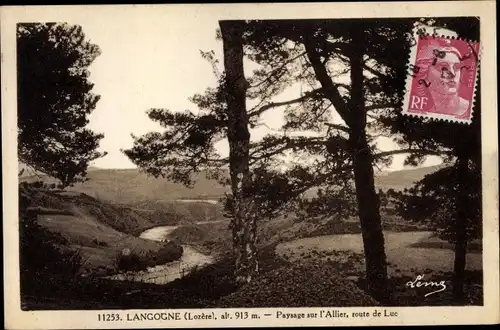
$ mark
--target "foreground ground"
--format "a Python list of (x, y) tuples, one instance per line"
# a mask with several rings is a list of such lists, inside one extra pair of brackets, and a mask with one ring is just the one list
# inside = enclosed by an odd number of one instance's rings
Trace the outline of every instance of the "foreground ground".
[[(121, 281), (112, 281), (94, 278), (81, 279), (66, 287), (53, 288), (44, 298), (27, 296), (23, 297), (23, 307), (30, 310), (37, 309), (74, 309), (177, 308), (231, 307), (336, 306), (371, 306), (379, 304), (365, 293), (363, 255), (358, 251), (336, 250), (334, 245), (339, 243), (328, 244), (328, 240), (335, 242), (335, 237), (323, 236), (299, 239), (292, 242), (276, 243), (262, 248), (259, 257), (261, 265), (261, 274), (251, 285), (239, 286), (232, 281), (233, 261), (229, 256), (222, 257), (215, 263), (165, 285), (159, 285)], [(390, 263), (390, 286), (393, 297), (392, 306), (452, 306), (451, 268), (436, 263), (433, 270), (424, 264), (412, 263), (413, 253), (399, 265)], [(468, 266), (466, 287), (467, 305), (482, 305), (482, 270), (473, 268), (481, 257), (481, 253), (469, 253), (468, 260), (472, 260)], [(416, 233), (404, 232), (386, 236), (389, 248), (388, 254), (389, 260), (394, 260), (391, 251), (404, 256), (403, 249), (414, 249), (408, 237)], [(434, 281), (445, 281), (447, 287), (444, 291), (425, 297), (430, 292), (429, 288), (409, 288), (407, 282), (415, 280), (418, 275), (424, 275), (426, 279)], [(427, 256), (440, 251), (448, 255), (452, 250), (417, 248), (424, 249)], [(358, 244), (354, 236), (347, 235), (349, 242), (346, 246)], [(409, 236), (398, 240), (396, 234)], [(421, 239), (424, 243), (429, 237), (422, 235)]]
[[(321, 260), (313, 256), (306, 261), (292, 263), (281, 258), (272, 252), (275, 248), (271, 246), (261, 252), (261, 275), (251, 284), (239, 287), (231, 279), (233, 260), (224, 259), (166, 285), (158, 285), (133, 282), (111, 281), (92, 279), (80, 280), (64, 288), (55, 288), (43, 298), (26, 296), (22, 300), (23, 309), (31, 310), (60, 309), (135, 309), (168, 308), (243, 307), (278, 307), (291, 306), (311, 307), (328, 306), (332, 307), (355, 306), (373, 306), (379, 304), (365, 293), (363, 273), (359, 272), (353, 276), (352, 269), (356, 269), (361, 257), (353, 253), (341, 252), (331, 255), (330, 260)], [(393, 296), (392, 306), (448, 306), (453, 304), (451, 297), (451, 285), (443, 292), (426, 297), (427, 288), (412, 289), (405, 286), (408, 281), (414, 280), (413, 276), (399, 275), (390, 277), (390, 286)], [(482, 305), (482, 271), (467, 271), (466, 293), (469, 305)], [(445, 280), (448, 284), (451, 277), (451, 273), (437, 272), (429, 276)], [(421, 272), (415, 269), (415, 274)]]

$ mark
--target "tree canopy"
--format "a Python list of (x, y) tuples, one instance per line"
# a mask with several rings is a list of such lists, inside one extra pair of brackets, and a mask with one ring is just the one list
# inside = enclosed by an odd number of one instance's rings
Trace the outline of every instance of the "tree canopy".
[(88, 116), (95, 108), (100, 97), (92, 92), (94, 84), (89, 81), (89, 65), (101, 54), (98, 46), (89, 42), (80, 26), (51, 23), (24, 23), (17, 26), (18, 99), (18, 155), (19, 161), (37, 171), (59, 179), (64, 186), (84, 180), (89, 162), (106, 154), (96, 151), (103, 136), (95, 133), (86, 127), (89, 121)]

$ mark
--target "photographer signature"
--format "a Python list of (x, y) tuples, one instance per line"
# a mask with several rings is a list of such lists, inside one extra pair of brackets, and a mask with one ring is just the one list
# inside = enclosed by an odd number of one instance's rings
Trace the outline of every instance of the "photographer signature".
[(444, 291), (447, 287), (444, 280), (439, 282), (429, 281), (421, 281), (424, 279), (424, 275), (418, 275), (415, 280), (407, 282), (406, 286), (411, 288), (430, 287), (437, 287), (438, 289), (434, 291), (428, 293), (423, 297), (426, 297), (436, 293)]

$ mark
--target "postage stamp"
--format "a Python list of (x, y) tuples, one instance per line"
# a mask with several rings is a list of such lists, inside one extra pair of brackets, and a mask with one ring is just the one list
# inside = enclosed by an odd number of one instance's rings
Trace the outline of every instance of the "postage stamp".
[(408, 65), (410, 73), (407, 79), (407, 90), (403, 110), (404, 114), (463, 123), (471, 123), (478, 76), (478, 70), (480, 55), (480, 42), (460, 39), (455, 37), (453, 32), (443, 29), (438, 30), (421, 24), (415, 24), (414, 43), (411, 49)]
[(435, 1), (430, 18), (428, 2), (262, 4), (90, 6), (14, 6), (1, 8), (2, 164), (5, 329), (35, 329), (203, 328), (301, 326), (486, 324), (500, 322), (497, 113), (495, 4), (491, 1)]

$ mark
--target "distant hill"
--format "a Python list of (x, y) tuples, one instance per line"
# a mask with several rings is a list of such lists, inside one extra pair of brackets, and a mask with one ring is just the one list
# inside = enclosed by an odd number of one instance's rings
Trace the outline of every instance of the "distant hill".
[[(214, 180), (208, 180), (203, 174), (199, 174), (196, 178), (196, 182), (192, 188), (173, 182), (163, 178), (155, 178), (144, 173), (136, 169), (95, 169), (88, 171), (88, 182), (80, 183), (66, 190), (84, 193), (100, 200), (116, 203), (132, 205), (141, 205), (146, 202), (150, 203), (159, 202), (157, 203), (170, 202), (179, 199), (202, 199), (207, 200), (218, 199), (228, 191), (229, 187), (224, 187)], [(38, 176), (23, 178), (23, 181), (32, 181), (41, 180)], [(55, 181), (44, 177), (44, 181), (49, 183)]]
[[(200, 174), (195, 177), (195, 183), (191, 189), (179, 183), (175, 183), (163, 178), (155, 178), (135, 169), (104, 169), (92, 168), (88, 173), (88, 182), (79, 183), (67, 190), (86, 194), (100, 200), (115, 203), (131, 205), (143, 209), (158, 209), (179, 199), (219, 200), (230, 188), (223, 186), (216, 181), (207, 179), (204, 174)], [(399, 190), (409, 187), (415, 182), (421, 179), (426, 175), (440, 169), (442, 165), (389, 172), (383, 172), (375, 176), (375, 188), (386, 190), (391, 189)], [(33, 181), (40, 180), (39, 176), (24, 177), (22, 181)], [(51, 183), (51, 179), (43, 179)]]
[(430, 174), (446, 166), (444, 165), (436, 165), (434, 166), (424, 167), (412, 169), (403, 170), (388, 172), (383, 172), (375, 176), (375, 184), (377, 189), (381, 189), (385, 191), (392, 188), (397, 191), (402, 190), (411, 186), (416, 182), (424, 178), (425, 175)]
[[(391, 189), (398, 191), (411, 187), (414, 183), (424, 178), (425, 175), (430, 174), (445, 166), (443, 165), (436, 165), (434, 166), (422, 167), (418, 168), (401, 170), (397, 171), (384, 172), (380, 172), (375, 174), (375, 186), (376, 190), (381, 189), (384, 191)], [(306, 192), (307, 197), (312, 197), (316, 195), (318, 188), (312, 188)]]

